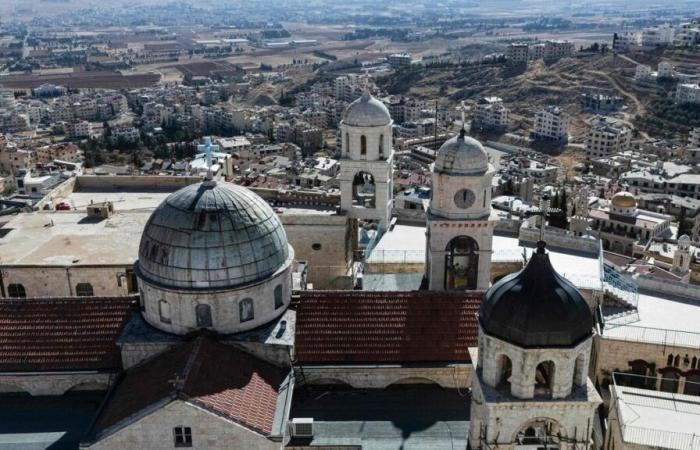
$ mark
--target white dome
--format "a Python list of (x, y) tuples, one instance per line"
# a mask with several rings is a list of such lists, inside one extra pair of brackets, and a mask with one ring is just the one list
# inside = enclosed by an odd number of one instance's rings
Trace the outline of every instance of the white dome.
[(477, 140), (467, 136), (462, 129), (459, 135), (447, 140), (440, 148), (437, 155), (434, 167), (435, 172), (444, 172), (459, 175), (479, 173), (484, 172), (488, 170), (488, 156), (482, 145)]
[(369, 92), (365, 91), (360, 98), (351, 103), (344, 113), (343, 120), (343, 124), (350, 126), (363, 127), (372, 127), (385, 126), (390, 124), (392, 119), (388, 109), (382, 102), (372, 96)]

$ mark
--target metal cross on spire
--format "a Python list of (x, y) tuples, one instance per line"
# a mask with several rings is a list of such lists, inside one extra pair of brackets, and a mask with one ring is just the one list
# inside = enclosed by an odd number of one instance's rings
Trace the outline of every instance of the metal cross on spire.
[(540, 241), (544, 241), (544, 233), (547, 219), (547, 215), (551, 213), (558, 213), (562, 211), (561, 209), (557, 208), (550, 208), (550, 198), (548, 194), (544, 194), (541, 198), (539, 208), (533, 211), (527, 211), (524, 215), (528, 217), (533, 216), (540, 216)]
[(203, 144), (198, 145), (198, 151), (205, 153), (206, 157), (207, 173), (206, 179), (210, 180), (214, 177), (211, 170), (212, 164), (212, 151), (219, 151), (219, 145), (212, 144), (211, 137), (205, 137), (203, 142)]

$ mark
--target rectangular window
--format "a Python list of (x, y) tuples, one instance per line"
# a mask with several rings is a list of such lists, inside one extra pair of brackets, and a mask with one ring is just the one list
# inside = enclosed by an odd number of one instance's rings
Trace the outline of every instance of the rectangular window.
[(175, 447), (192, 447), (192, 435), (190, 427), (174, 427), (174, 443)]

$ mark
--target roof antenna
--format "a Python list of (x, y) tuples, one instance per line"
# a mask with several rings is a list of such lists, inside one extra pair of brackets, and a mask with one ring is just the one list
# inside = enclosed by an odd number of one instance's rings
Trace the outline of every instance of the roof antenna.
[(206, 181), (213, 182), (212, 163), (212, 151), (218, 151), (220, 146), (212, 144), (211, 137), (204, 137), (204, 143), (198, 146), (198, 151), (205, 153), (206, 157), (207, 172), (206, 177)]

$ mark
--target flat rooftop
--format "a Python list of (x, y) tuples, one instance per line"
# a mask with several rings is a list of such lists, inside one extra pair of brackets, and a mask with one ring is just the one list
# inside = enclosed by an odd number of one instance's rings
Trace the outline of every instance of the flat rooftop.
[(130, 266), (137, 260), (140, 237), (151, 211), (116, 212), (112, 217), (102, 220), (89, 219), (85, 212), (73, 211), (62, 211), (58, 212), (39, 212), (19, 214), (13, 218), (2, 228), (4, 235), (0, 233), (0, 265), (44, 265), (48, 266), (83, 265), (123, 265)]
[(106, 392), (81, 391), (83, 392), (70, 392), (61, 396), (31, 396), (27, 394), (0, 394), (0, 450), (76, 450), (80, 440), (92, 421)]
[(337, 390), (299, 389), (294, 392), (290, 418), (314, 417), (314, 435), (310, 443), (315, 446), (360, 446), (364, 450), (449, 450), (466, 448), (469, 423), (469, 410), (470, 398), (468, 394), (454, 389), (444, 389), (432, 386), (420, 387), (399, 387), (380, 390)]
[(684, 450), (700, 448), (700, 438), (697, 434), (700, 421), (700, 397), (627, 387), (615, 386), (612, 393), (617, 399), (618, 419), (622, 428), (623, 439), (626, 443), (642, 445), (651, 447)]
[(687, 300), (679, 299), (646, 293), (640, 293), (637, 308), (637, 317), (633, 317), (634, 321), (621, 325), (613, 323), (607, 324), (603, 332), (603, 338), (615, 339), (658, 344), (674, 345), (683, 347), (700, 348), (700, 303)]
[(176, 190), (168, 191), (100, 191), (80, 190), (80, 189), (71, 193), (59, 201), (64, 201), (76, 209), (83, 211), (92, 202), (96, 203), (105, 202), (113, 202), (115, 210), (125, 211), (138, 210), (153, 210), (169, 195)]

